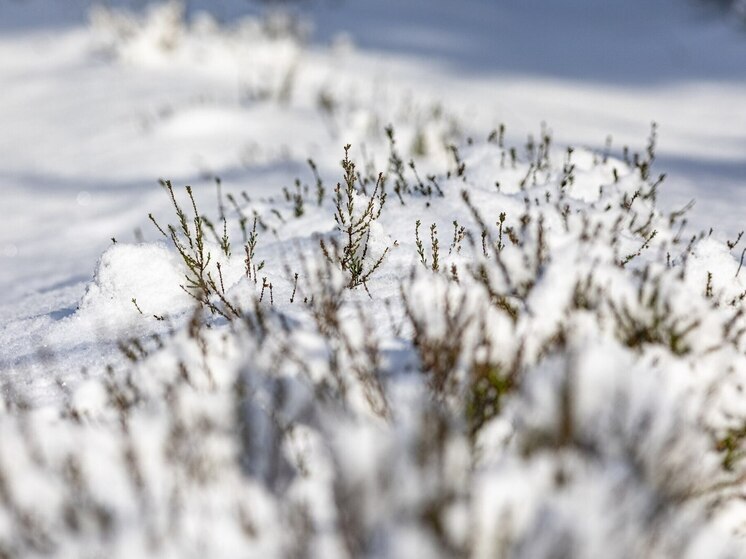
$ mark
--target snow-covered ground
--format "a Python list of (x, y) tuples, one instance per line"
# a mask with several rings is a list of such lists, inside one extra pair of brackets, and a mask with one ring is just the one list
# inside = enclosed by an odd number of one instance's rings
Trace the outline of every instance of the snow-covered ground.
[[(518, 557), (739, 556), (746, 519), (741, 503), (745, 432), (742, 242), (736, 242), (746, 196), (746, 30), (698, 4), (682, 1), (356, 0), (291, 3), (284, 12), (237, 0), (159, 4), (126, 12), (75, 1), (30, 0), (0, 4), (0, 209), (0, 371), (5, 397), (0, 419), (0, 558), (49, 553), (77, 558), (107, 548), (112, 556)], [(341, 163), (347, 143), (360, 175), (348, 193)], [(669, 213), (697, 200), (685, 219)], [(196, 217), (184, 185), (192, 185)]]

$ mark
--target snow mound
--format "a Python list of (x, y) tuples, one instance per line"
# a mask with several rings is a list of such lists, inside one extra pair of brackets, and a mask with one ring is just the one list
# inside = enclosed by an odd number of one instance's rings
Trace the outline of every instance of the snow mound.
[(163, 245), (155, 244), (141, 244), (137, 245), (117, 243), (105, 251), (99, 261), (94, 279), (80, 303), (80, 313), (96, 314), (120, 317), (131, 317), (140, 313), (160, 316), (179, 313), (191, 306), (194, 301), (180, 288), (184, 275), (183, 268), (176, 256)]

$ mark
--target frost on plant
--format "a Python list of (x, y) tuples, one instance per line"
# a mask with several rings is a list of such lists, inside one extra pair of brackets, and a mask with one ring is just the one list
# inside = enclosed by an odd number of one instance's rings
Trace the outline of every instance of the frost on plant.
[[(486, 141), (454, 148), (446, 167), (422, 180), (415, 166), (392, 160), (393, 138), (375, 154), (387, 173), (362, 172), (346, 146), (339, 183), (329, 196), (323, 184), (330, 172), (311, 162), (312, 187), (299, 182), (283, 196), (256, 200), (228, 193), (212, 221), (195, 202), (194, 191), (164, 184), (174, 215), (151, 217), (161, 245), (117, 245), (106, 253), (79, 313), (102, 314), (113, 308), (134, 324), (169, 324), (148, 335), (132, 335), (119, 342), (126, 364), (80, 382), (52, 409), (29, 409), (8, 383), (0, 416), (0, 556), (184, 557), (196, 552), (211, 557), (733, 557), (743, 548), (746, 423), (742, 394), (746, 376), (745, 274), (739, 274), (738, 240), (724, 245), (707, 235), (683, 236), (681, 213), (665, 214), (656, 207), (657, 182), (651, 175), (655, 147), (626, 161), (578, 149), (556, 149), (548, 132), (520, 147), (508, 146), (503, 127)], [(144, 275), (128, 283), (117, 278), (126, 263), (152, 260), (172, 284), (167, 291)], [(386, 204), (387, 186), (392, 184), (401, 203)]]

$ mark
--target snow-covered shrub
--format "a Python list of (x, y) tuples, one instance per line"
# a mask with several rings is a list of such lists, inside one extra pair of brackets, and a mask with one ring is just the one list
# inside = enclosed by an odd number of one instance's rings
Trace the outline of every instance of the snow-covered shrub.
[(96, 4), (90, 11), (91, 28), (95, 50), (124, 64), (141, 66), (166, 71), (181, 67), (210, 75), (219, 80), (224, 80), (226, 73), (238, 79), (242, 97), (247, 101), (262, 100), (275, 100), (285, 103), (292, 92), (302, 45), (306, 42), (310, 32), (309, 24), (282, 11), (271, 11), (260, 17), (241, 17), (229, 25), (218, 22), (208, 10), (188, 14), (186, 3), (180, 0), (171, 0), (153, 4), (140, 13)]
[(520, 148), (506, 146), (502, 129), (486, 141), (451, 149), (450, 169), (429, 176), (402, 162), (392, 132), (383, 175), (353, 163), (355, 148), (345, 150), (338, 189), (330, 188), (316, 172), (271, 200), (221, 196), (217, 218), (204, 216), (191, 194), (163, 182), (176, 214), (173, 224), (151, 217), (170, 252), (159, 245), (115, 246), (106, 252), (79, 313), (105, 313), (114, 305), (117, 319), (135, 321), (152, 332), (120, 342), (128, 363), (67, 392), (58, 408), (28, 409), (9, 385), (0, 415), (0, 556), (221, 557), (735, 557), (743, 547), (746, 416), (743, 389), (746, 373), (745, 273), (732, 253), (739, 241), (723, 244), (704, 234), (684, 238), (681, 213), (666, 215), (655, 208), (660, 179), (653, 178), (654, 134), (646, 154), (624, 161), (582, 150), (556, 149), (548, 133)]

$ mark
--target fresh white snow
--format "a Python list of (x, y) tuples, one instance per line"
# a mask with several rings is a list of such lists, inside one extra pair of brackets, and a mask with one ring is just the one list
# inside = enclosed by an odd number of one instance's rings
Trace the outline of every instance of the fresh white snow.
[[(739, 557), (744, 547), (743, 454), (746, 436), (743, 239), (738, 237), (746, 162), (746, 30), (687, 2), (364, 1), (299, 3), (283, 13), (239, 2), (159, 4), (127, 10), (30, 0), (0, 5), (0, 122), (0, 182), (3, 216), (0, 226), (0, 556), (225, 557)], [(698, 202), (685, 216), (673, 213), (693, 198)]]

